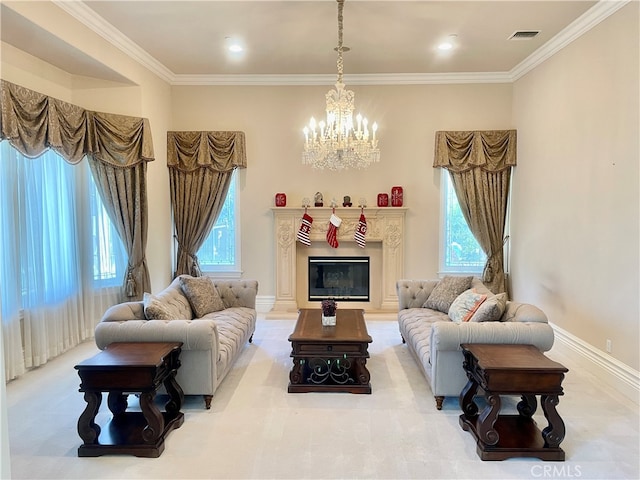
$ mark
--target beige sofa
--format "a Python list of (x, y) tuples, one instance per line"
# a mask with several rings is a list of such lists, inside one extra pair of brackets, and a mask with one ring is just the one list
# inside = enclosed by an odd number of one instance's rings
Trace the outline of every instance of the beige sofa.
[(178, 341), (183, 343), (180, 359), (181, 363), (176, 379), (186, 395), (204, 395), (206, 409), (209, 409), (215, 391), (230, 370), (247, 341), (251, 342), (256, 323), (255, 301), (259, 284), (254, 280), (214, 280), (207, 277), (193, 277), (183, 275), (173, 280), (170, 285), (157, 295), (145, 294), (145, 301), (120, 303), (108, 309), (94, 331), (97, 346), (101, 349), (114, 342), (145, 342)]
[[(543, 351), (551, 350), (554, 340), (553, 328), (548, 324), (546, 315), (538, 308), (529, 304), (506, 301), (503, 312), (497, 321), (462, 321), (457, 323), (451, 320), (449, 314), (424, 306), (440, 280), (418, 280), (402, 279), (396, 283), (399, 302), (398, 322), (402, 339), (416, 360), (428, 382), (436, 401), (436, 406), (439, 411), (442, 407), (444, 398), (452, 396), (458, 398), (467, 381), (462, 365), (463, 359), (460, 344), (467, 343), (511, 344), (531, 344)], [(478, 278), (472, 278), (471, 288), (492, 298), (491, 293)]]

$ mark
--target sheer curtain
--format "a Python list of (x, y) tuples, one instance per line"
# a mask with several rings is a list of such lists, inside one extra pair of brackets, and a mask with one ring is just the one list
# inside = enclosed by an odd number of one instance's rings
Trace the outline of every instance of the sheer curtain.
[(124, 271), (122, 248), (117, 237), (112, 244), (111, 262), (99, 260), (108, 256), (96, 254), (94, 238), (96, 223), (96, 209), (91, 208), (91, 190), (95, 188), (91, 183), (86, 161), (77, 166), (70, 165), (51, 150), (34, 159), (25, 157), (6, 142), (1, 142), (0, 147), (0, 241), (3, 254), (0, 258), (0, 297), (5, 354), (5, 371), (7, 380), (14, 378), (29, 368), (38, 366), (93, 335), (94, 328), (105, 309), (121, 300), (121, 288), (108, 286), (104, 277), (113, 276), (116, 270)]

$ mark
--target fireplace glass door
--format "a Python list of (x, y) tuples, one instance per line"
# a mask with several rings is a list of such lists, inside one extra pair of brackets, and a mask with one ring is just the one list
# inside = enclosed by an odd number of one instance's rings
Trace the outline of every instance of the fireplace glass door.
[(370, 257), (331, 257), (309, 256), (308, 261), (308, 283), (309, 301), (319, 301), (329, 298), (344, 301), (351, 301), (366, 302), (370, 300)]

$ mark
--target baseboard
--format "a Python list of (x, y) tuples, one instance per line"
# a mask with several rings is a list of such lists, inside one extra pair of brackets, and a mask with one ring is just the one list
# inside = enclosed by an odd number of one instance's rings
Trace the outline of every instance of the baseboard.
[(256, 311), (259, 313), (266, 313), (272, 310), (275, 303), (275, 296), (262, 296), (258, 295), (256, 298)]
[(554, 330), (556, 342), (553, 346), (555, 350), (571, 359), (578, 367), (585, 368), (599, 380), (610, 386), (635, 403), (639, 405), (640, 391), (640, 372), (619, 361), (610, 355), (555, 325), (551, 324)]

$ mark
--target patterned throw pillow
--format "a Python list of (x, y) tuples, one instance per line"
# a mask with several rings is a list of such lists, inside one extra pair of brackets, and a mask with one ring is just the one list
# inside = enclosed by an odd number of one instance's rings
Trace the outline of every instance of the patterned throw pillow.
[(144, 313), (146, 318), (149, 320), (174, 320), (176, 317), (169, 307), (155, 296), (149, 293), (145, 292), (143, 298)]
[(469, 321), (474, 322), (499, 321), (504, 313), (506, 308), (507, 297), (507, 293), (501, 293), (490, 297), (478, 308)]
[(457, 323), (466, 322), (470, 319), (481, 305), (487, 298), (486, 294), (481, 294), (472, 289), (469, 289), (459, 295), (452, 303), (448, 313), (449, 316), (452, 321)]
[(455, 276), (445, 276), (435, 287), (422, 307), (429, 308), (447, 314), (454, 300), (463, 292), (469, 289), (471, 285), (472, 276), (463, 277)]
[(200, 318), (209, 313), (226, 309), (211, 278), (205, 276), (199, 277), (181, 276), (180, 281), (181, 287), (190, 304), (193, 311), (196, 317)]

